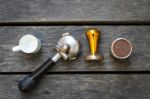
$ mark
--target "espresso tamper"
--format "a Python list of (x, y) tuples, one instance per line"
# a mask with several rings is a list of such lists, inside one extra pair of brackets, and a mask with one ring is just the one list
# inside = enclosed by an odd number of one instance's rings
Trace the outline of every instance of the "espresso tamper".
[(98, 44), (100, 33), (100, 31), (96, 29), (89, 29), (86, 33), (86, 35), (88, 39), (90, 50), (90, 54), (85, 56), (84, 59), (87, 61), (102, 61), (103, 60), (103, 56), (101, 56), (98, 52)]
[(79, 45), (79, 41), (77, 40), (72, 36), (68, 33), (64, 33), (58, 42), (56, 46), (57, 53), (56, 54), (53, 58), (50, 58), (50, 57), (37, 69), (29, 75), (27, 76), (19, 82), (18, 86), (21, 91), (28, 91), (32, 89), (35, 84), (36, 86), (36, 84), (43, 74), (47, 73), (50, 68), (62, 57), (64, 60), (71, 59), (69, 60), (76, 59), (76, 57), (79, 51), (80, 46)]

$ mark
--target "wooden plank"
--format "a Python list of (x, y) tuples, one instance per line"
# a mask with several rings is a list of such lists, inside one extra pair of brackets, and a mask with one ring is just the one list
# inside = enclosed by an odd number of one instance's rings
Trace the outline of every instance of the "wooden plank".
[(25, 0), (27, 1), (21, 0), (14, 0), (16, 1), (10, 0), (8, 1), (4, 0), (0, 0), (0, 22), (15, 21), (19, 22), (26, 21), (46, 21), (44, 22), (51, 21), (100, 21), (129, 21), (133, 20), (138, 21), (145, 21), (150, 20), (150, 16), (149, 18), (150, 12), (150, 1), (148, 0), (85, 0), (73, 0), (75, 1), (65, 0)]
[[(29, 72), (35, 70), (41, 64), (50, 56), (53, 56), (56, 52), (53, 48), (61, 36), (62, 33), (66, 32), (70, 32), (74, 37), (78, 38), (81, 42), (81, 53), (78, 58), (78, 59), (73, 61), (69, 61), (59, 60), (59, 61), (52, 69), (53, 72), (57, 71), (149, 71), (150, 69), (150, 45), (149, 47), (150, 41), (150, 26), (48, 26), (44, 27), (40, 26), (21, 26), (23, 27), (17, 26), (7, 27), (3, 26), (5, 27), (0, 27), (0, 56), (1, 54), (0, 61), (0, 72)], [(85, 31), (89, 28), (92, 28), (90, 27), (94, 27), (100, 29), (101, 29), (101, 40), (99, 46), (100, 52), (104, 57), (105, 58), (103, 62), (103, 63), (98, 62), (94, 63), (88, 63), (84, 61), (84, 55), (90, 54), (89, 53), (89, 49), (87, 39), (85, 35)], [(41, 40), (42, 44), (42, 48), (40, 52), (36, 54), (28, 55), (20, 52), (16, 53), (12, 52), (11, 49), (14, 46), (18, 44), (18, 40), (25, 34), (32, 34), (39, 38)], [(124, 37), (130, 40), (133, 45), (133, 52), (129, 60), (125, 61), (121, 61), (115, 60), (112, 56), (111, 58), (110, 50), (110, 46), (112, 41), (119, 37)]]
[(149, 99), (150, 97), (150, 85), (149, 87), (150, 76), (148, 75), (109, 75), (105, 74), (107, 75), (53, 75), (45, 76), (35, 89), (28, 93), (21, 93), (18, 89), (17, 85), (19, 79), (22, 79), (23, 75), (0, 75), (0, 98), (3, 99), (14, 99), (50, 99), (48, 98), (55, 99)]

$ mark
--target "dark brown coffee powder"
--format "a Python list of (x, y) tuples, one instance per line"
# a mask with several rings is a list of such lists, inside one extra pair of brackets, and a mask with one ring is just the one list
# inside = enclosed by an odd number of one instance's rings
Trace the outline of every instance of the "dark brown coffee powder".
[(127, 56), (130, 52), (131, 51), (131, 47), (129, 43), (130, 42), (125, 41), (127, 40), (119, 39), (121, 40), (116, 41), (113, 46), (113, 51), (115, 55), (119, 57), (123, 57)]

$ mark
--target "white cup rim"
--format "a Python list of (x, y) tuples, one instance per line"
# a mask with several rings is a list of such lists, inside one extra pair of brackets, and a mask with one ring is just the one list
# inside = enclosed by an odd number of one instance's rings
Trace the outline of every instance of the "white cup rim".
[[(125, 38), (118, 38), (114, 40), (111, 45), (111, 51), (114, 57), (118, 59), (124, 59), (128, 58), (131, 54), (133, 49), (131, 42)], [(113, 48), (114, 44), (118, 41), (120, 40), (124, 40), (128, 42), (131, 48), (129, 54), (123, 57), (118, 56), (114, 53)]]
[[(25, 53), (37, 53), (35, 52), (39, 51), (40, 47), (41, 47), (41, 43), (39, 39), (34, 36), (30, 34), (27, 34), (22, 37), (21, 38), (19, 41), (19, 45), (22, 52), (23, 51)], [(23, 41), (25, 37), (28, 37), (26, 36), (32, 37), (34, 39), (36, 46), (33, 50), (32, 48), (32, 51), (30, 51), (24, 50), (23, 45), (22, 47), (22, 42), (25, 42)], [(28, 47), (27, 45), (26, 47)]]

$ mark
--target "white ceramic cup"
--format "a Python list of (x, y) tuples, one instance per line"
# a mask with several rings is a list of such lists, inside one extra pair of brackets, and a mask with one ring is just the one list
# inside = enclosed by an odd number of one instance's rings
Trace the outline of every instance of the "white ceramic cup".
[(25, 53), (35, 53), (39, 51), (41, 47), (41, 41), (39, 39), (32, 35), (28, 34), (26, 35), (25, 35), (20, 39), (19, 44), (19, 45), (12, 48), (12, 51), (15, 52), (21, 51)]

